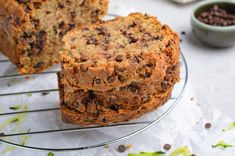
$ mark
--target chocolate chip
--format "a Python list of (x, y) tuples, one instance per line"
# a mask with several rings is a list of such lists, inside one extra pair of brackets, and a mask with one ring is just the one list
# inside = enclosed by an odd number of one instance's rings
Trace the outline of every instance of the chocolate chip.
[(91, 44), (98, 45), (98, 42), (96, 38), (92, 37), (90, 37), (89, 39), (88, 37), (86, 44), (90, 45)]
[(43, 95), (41, 96), (45, 96), (49, 94), (49, 92), (42, 92), (41, 94)]
[(96, 99), (94, 103), (97, 105), (102, 105), (103, 103), (101, 100), (97, 99)]
[(134, 21), (132, 24), (128, 26), (128, 30), (129, 28), (133, 28), (137, 25)]
[(31, 0), (16, 0), (20, 3), (25, 3), (25, 4), (29, 2)]
[(103, 27), (100, 27), (96, 28), (96, 31), (98, 31), (98, 35), (105, 35), (107, 30)]
[(87, 105), (92, 101), (90, 99), (86, 97), (87, 98), (83, 98), (81, 102), (82, 104)]
[(103, 53), (103, 54), (107, 60), (108, 59), (111, 58), (111, 54), (107, 53)]
[(0, 134), (0, 138), (2, 136), (5, 136), (5, 133), (1, 132)]
[(165, 150), (170, 150), (171, 149), (171, 145), (170, 144), (166, 144), (163, 146)]
[(112, 105), (111, 104), (110, 109), (114, 111), (118, 111), (119, 109), (120, 108), (116, 105)]
[(123, 82), (127, 79), (123, 76), (119, 75), (118, 78), (118, 80), (121, 82)]
[(116, 81), (116, 77), (114, 76), (110, 76), (109, 78), (108, 76), (107, 82), (110, 83), (114, 83)]
[(42, 3), (40, 2), (34, 2), (33, 4), (35, 9), (39, 9), (41, 7)]
[(212, 126), (211, 123), (206, 123), (205, 126), (206, 129), (212, 128), (210, 127)]
[(31, 10), (29, 6), (26, 6), (24, 9), (26, 13), (29, 13)]
[(181, 32), (182, 35), (186, 35), (186, 32), (184, 31)]
[(88, 59), (89, 58), (84, 55), (81, 55), (80, 57), (80, 61), (83, 62), (87, 61)]
[(16, 25), (20, 25), (21, 21), (19, 17), (16, 17), (15, 19), (15, 23)]
[(65, 24), (64, 25), (64, 21), (61, 21), (58, 26), (58, 28), (62, 29), (63, 28)]
[(124, 59), (123, 55), (117, 55), (115, 58), (116, 61), (118, 62), (122, 62)]
[(103, 123), (107, 122), (107, 119), (104, 118), (103, 117), (102, 122), (105, 122)]
[(91, 99), (95, 99), (96, 97), (95, 92), (91, 90), (88, 91), (89, 97)]
[(69, 14), (71, 14), (71, 18), (75, 18), (76, 17), (76, 13), (77, 12), (73, 11)]
[(64, 8), (64, 4), (59, 2), (58, 1), (58, 6), (61, 10), (62, 9)]
[(101, 82), (101, 79), (96, 79), (95, 82), (97, 84), (101, 84), (102, 80)]
[(124, 145), (119, 145), (118, 148), (118, 152), (122, 153), (126, 151), (127, 147)]
[(124, 86), (125, 87), (121, 87), (120, 86), (119, 91), (124, 91), (128, 88)]
[(44, 64), (45, 63), (41, 61), (39, 62), (35, 65), (34, 64), (34, 68), (41, 68)]
[(88, 71), (88, 67), (86, 65), (82, 64), (80, 66), (80, 70), (83, 72), (87, 72)]
[(113, 96), (112, 95), (109, 99), (109, 103), (112, 104), (116, 104), (117, 100), (117, 97)]
[(117, 67), (116, 66), (115, 71), (119, 73), (123, 73), (126, 69), (125, 67)]
[(135, 43), (139, 40), (131, 36), (129, 36), (128, 39), (128, 43), (131, 44)]
[(167, 81), (165, 81), (161, 83), (162, 89), (165, 90), (168, 88), (169, 84)]
[(82, 29), (83, 32), (89, 31), (89, 28), (85, 27), (83, 28)]
[(139, 90), (137, 89), (141, 89), (140, 88), (137, 84), (133, 82), (129, 87), (129, 88), (132, 93), (135, 93)]

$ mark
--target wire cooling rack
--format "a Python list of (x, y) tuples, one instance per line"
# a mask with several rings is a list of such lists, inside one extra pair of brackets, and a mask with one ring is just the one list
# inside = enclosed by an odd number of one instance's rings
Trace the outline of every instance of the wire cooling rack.
[[(62, 123), (59, 108), (60, 106), (56, 73), (60, 70), (60, 65), (56, 66), (42, 73), (31, 75), (18, 75), (14, 66), (2, 55), (0, 55), (0, 135), (0, 142), (13, 146), (30, 149), (52, 151), (63, 151), (82, 150), (107, 145), (121, 141), (137, 134), (147, 129), (157, 123), (171, 111), (181, 99), (188, 80), (188, 70), (186, 61), (182, 53), (180, 62), (181, 64), (180, 82), (176, 84), (172, 93), (172, 96), (166, 104), (155, 111), (147, 114), (138, 119), (123, 123), (114, 124), (106, 126), (95, 126), (83, 127)], [(26, 79), (25, 77), (30, 77)]]
[[(7, 60), (0, 60), (1, 73), (0, 80), (0, 85), (1, 89), (0, 94), (0, 123), (5, 124), (0, 126), (0, 141), (9, 145), (25, 148), (41, 150), (59, 151), (80, 150), (98, 147), (118, 142), (128, 138), (145, 130), (160, 121), (164, 117), (176, 106), (183, 94), (183, 92), (187, 83), (188, 75), (188, 71), (186, 61), (182, 53), (181, 58), (181, 80), (175, 87), (171, 99), (166, 104), (157, 110), (138, 119), (128, 122), (109, 125), (104, 127), (100, 126), (81, 127), (73, 125), (64, 124), (60, 119), (58, 89), (57, 90), (56, 74), (60, 68), (59, 66), (43, 73), (31, 75), (31, 78), (27, 79), (23, 78), (28, 75), (9, 74), (8, 76), (2, 67), (6, 67), (6, 71), (15, 71), (12, 64)], [(11, 121), (11, 123), (7, 123), (6, 121)], [(22, 140), (28, 140), (23, 143)]]

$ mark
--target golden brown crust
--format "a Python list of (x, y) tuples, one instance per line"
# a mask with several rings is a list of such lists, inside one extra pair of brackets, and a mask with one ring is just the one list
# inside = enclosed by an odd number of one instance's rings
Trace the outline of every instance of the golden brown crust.
[(125, 109), (119, 109), (118, 111), (114, 111), (110, 109), (105, 109), (107, 108), (102, 109), (102, 113), (99, 113), (96, 118), (95, 115), (87, 112), (83, 113), (81, 113), (72, 109), (70, 109), (64, 105), (60, 106), (63, 108), (61, 108), (62, 120), (66, 123), (78, 124), (82, 126), (93, 125), (106, 125), (114, 123), (118, 123), (132, 120), (137, 118), (149, 112), (151, 112), (155, 110), (159, 107), (163, 105), (171, 96), (171, 89), (169, 89), (164, 95), (156, 96), (152, 96), (150, 100), (142, 105), (142, 106), (135, 110)]
[(54, 64), (59, 62), (60, 58), (58, 52), (61, 50), (62, 46), (61, 38), (66, 32), (81, 24), (96, 22), (100, 18), (104, 16), (107, 12), (108, 0), (96, 0), (92, 1), (86, 0), (73, 0), (69, 1), (57, 0), (32, 0), (28, 1), (14, 0), (10, 0), (6, 1), (0, 0), (0, 51), (10, 59), (17, 67), (20, 73), (36, 73), (46, 69)]

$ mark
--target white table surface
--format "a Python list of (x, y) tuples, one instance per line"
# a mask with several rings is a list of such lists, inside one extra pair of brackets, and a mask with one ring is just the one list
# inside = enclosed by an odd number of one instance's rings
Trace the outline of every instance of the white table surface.
[(111, 0), (111, 6), (110, 12), (116, 12), (121, 6), (125, 5), (126, 9), (117, 13), (125, 15), (128, 12), (136, 11), (146, 13), (157, 16), (160, 21), (167, 24), (171, 27), (178, 32), (185, 31), (187, 35), (179, 35), (183, 41), (181, 45), (182, 52), (185, 54), (189, 67), (189, 79), (193, 85), (197, 95), (200, 104), (208, 103), (217, 107), (225, 114), (229, 115), (233, 119), (235, 119), (235, 51), (235, 46), (229, 48), (223, 49), (219, 49), (213, 48), (206, 46), (196, 39), (192, 33), (191, 29), (190, 20), (191, 13), (192, 9), (197, 3), (193, 3), (185, 5), (181, 5), (173, 3), (168, 0)]
[[(210, 105), (218, 108), (222, 113), (227, 115), (235, 121), (235, 91), (232, 90), (235, 89), (235, 69), (232, 68), (235, 67), (235, 47), (228, 48), (224, 49), (216, 49), (208, 47), (200, 43), (191, 33), (190, 18), (192, 8), (196, 3), (185, 5), (178, 5), (167, 0), (110, 0), (110, 8), (109, 12), (121, 15), (126, 15), (131, 12), (141, 12), (150, 14), (158, 17), (159, 20), (163, 23), (167, 24), (180, 34), (181, 31), (185, 31), (187, 35), (180, 35), (180, 37), (183, 41), (181, 44), (182, 51), (186, 57), (189, 68), (189, 76), (190, 86), (196, 93), (197, 98), (200, 104)], [(37, 154), (33, 152), (25, 152), (29, 156)], [(9, 152), (8, 155), (12, 155)]]

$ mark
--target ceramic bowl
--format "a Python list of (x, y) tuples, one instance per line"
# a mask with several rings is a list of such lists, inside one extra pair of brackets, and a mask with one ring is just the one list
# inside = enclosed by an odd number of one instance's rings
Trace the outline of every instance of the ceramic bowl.
[(208, 45), (215, 47), (227, 47), (231, 46), (235, 44), (235, 25), (231, 26), (215, 26), (206, 24), (198, 20), (196, 17), (198, 14), (210, 8), (214, 5), (217, 5), (222, 8), (227, 10), (233, 14), (235, 15), (235, 0), (216, 0), (210, 1), (212, 0), (206, 0), (206, 1), (199, 3), (193, 10), (191, 17), (191, 22), (193, 34), (201, 41)]

